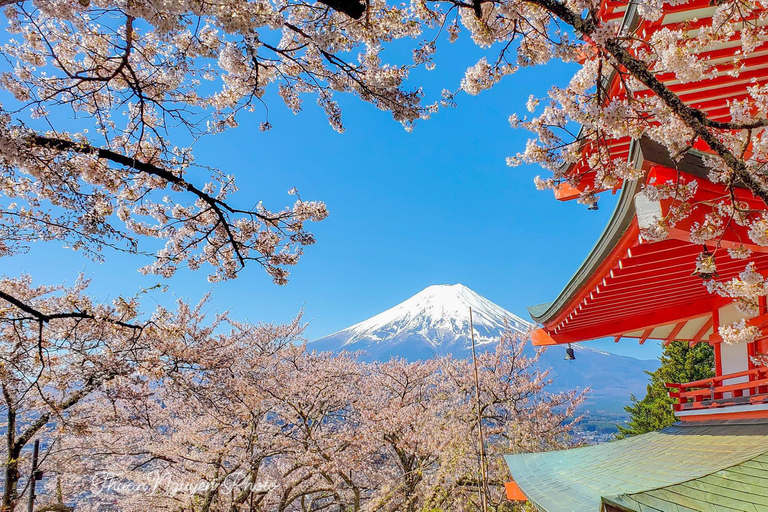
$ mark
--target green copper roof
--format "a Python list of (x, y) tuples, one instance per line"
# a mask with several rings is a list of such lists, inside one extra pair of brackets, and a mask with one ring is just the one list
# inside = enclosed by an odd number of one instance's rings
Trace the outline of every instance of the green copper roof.
[(532, 306), (527, 307), (527, 309), (532, 318), (540, 317), (543, 313), (547, 311), (552, 304), (552, 302), (544, 303)]
[[(599, 512), (603, 498), (609, 503), (622, 506), (629, 510), (657, 510), (652, 508), (632, 508), (643, 500), (651, 500), (649, 490), (668, 496), (660, 489), (707, 477), (768, 453), (768, 421), (754, 421), (677, 424), (664, 430), (613, 442), (569, 450), (505, 456), (506, 460), (514, 479), (533, 504), (545, 512)], [(756, 508), (755, 512), (768, 511), (768, 508)], [(678, 509), (669, 507), (658, 510), (673, 511)], [(711, 510), (730, 510), (715, 508)], [(747, 508), (735, 510), (754, 510)]]
[(678, 484), (649, 491), (610, 498), (604, 498), (604, 502), (624, 511), (641, 512), (735, 512), (739, 511), (760, 512), (768, 511), (768, 454), (764, 454), (703, 477)]

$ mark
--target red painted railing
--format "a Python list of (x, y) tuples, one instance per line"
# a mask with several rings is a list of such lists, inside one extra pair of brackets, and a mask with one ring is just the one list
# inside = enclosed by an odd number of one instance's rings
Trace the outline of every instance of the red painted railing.
[[(736, 405), (746, 405), (754, 403), (768, 403), (768, 367), (763, 366), (745, 371), (727, 374), (697, 381), (685, 383), (665, 383), (666, 388), (678, 390), (667, 393), (672, 398), (677, 398), (678, 402), (673, 405), (673, 410), (679, 411), (725, 407)], [(747, 381), (733, 384), (724, 384), (727, 380), (747, 377)]]

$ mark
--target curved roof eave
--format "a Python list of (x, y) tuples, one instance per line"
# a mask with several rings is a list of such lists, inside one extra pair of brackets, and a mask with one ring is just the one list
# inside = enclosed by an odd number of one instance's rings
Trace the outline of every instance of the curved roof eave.
[[(557, 314), (565, 306), (572, 295), (577, 292), (590, 276), (602, 260), (601, 256), (606, 256), (626, 230), (634, 215), (633, 204), (634, 196), (639, 189), (640, 184), (635, 180), (631, 182), (624, 182), (618, 204), (608, 225), (589, 255), (555, 301), (531, 306), (527, 308), (531, 317), (535, 322), (544, 323)], [(631, 0), (628, 5), (621, 23), (622, 29), (632, 30), (638, 25), (637, 1)], [(637, 160), (639, 151), (636, 145), (636, 141), (632, 141), (628, 158)], [(602, 77), (605, 84), (609, 83), (615, 71), (613, 71), (610, 77)], [(580, 126), (577, 138), (580, 138), (584, 127)], [(611, 236), (617, 234), (617, 228), (620, 232), (615, 240)], [(626, 215), (629, 219), (623, 219)], [(565, 164), (569, 166), (573, 164)]]
[[(634, 197), (640, 190), (645, 180), (625, 180), (617, 205), (605, 229), (590, 253), (560, 294), (553, 302), (536, 305), (527, 308), (532, 319), (537, 323), (545, 324), (557, 316), (569, 304), (607, 258), (625, 234), (635, 217)], [(700, 177), (706, 177), (709, 171), (703, 160), (703, 152), (691, 149), (677, 162), (673, 161), (665, 148), (658, 143), (647, 138), (632, 141), (629, 150), (629, 159), (636, 168), (644, 168), (651, 164), (656, 164), (671, 168), (676, 168), (685, 173)]]
[(625, 181), (621, 191), (620, 196), (611, 218), (602, 234), (593, 248), (582, 264), (558, 296), (553, 302), (532, 306), (527, 308), (532, 319), (537, 323), (544, 324), (557, 315), (569, 304), (592, 276), (597, 269), (610, 254), (629, 227), (635, 216), (634, 198), (640, 189), (642, 183), (641, 180)]
[[(532, 320), (543, 325), (560, 313), (572, 300), (594, 273), (602, 262), (608, 257), (628, 228), (635, 216), (634, 198), (642, 186), (642, 180), (624, 180), (619, 199), (609, 222), (593, 248), (582, 264), (555, 300), (551, 302), (527, 307)], [(629, 151), (629, 158), (636, 167), (641, 167), (645, 158), (641, 142), (633, 139)]]

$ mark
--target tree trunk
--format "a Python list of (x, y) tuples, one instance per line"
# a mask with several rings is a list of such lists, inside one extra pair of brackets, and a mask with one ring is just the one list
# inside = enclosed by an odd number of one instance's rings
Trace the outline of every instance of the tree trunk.
[(6, 462), (4, 474), (5, 478), (5, 486), (3, 496), (2, 508), (3, 512), (13, 512), (16, 503), (17, 493), (17, 486), (19, 478), (18, 465), (18, 458), (19, 454), (14, 454), (9, 452), (8, 458)]
[(4, 489), (2, 503), (2, 512), (12, 512), (14, 508), (17, 495), (17, 484), (19, 479), (18, 462), (20, 451), (17, 446), (15, 437), (16, 433), (16, 412), (12, 400), (3, 386), (3, 393), (7, 407), (7, 430), (6, 434), (7, 454), (4, 471)]

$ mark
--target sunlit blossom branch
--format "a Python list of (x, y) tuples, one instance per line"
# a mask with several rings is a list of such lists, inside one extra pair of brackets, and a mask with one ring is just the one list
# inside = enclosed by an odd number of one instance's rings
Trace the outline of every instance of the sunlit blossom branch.
[[(114, 324), (118, 326), (133, 329), (143, 329), (146, 325), (130, 323), (107, 317), (99, 317), (91, 313), (78, 311), (74, 311), (54, 313), (44, 313), (15, 297), (1, 290), (0, 291), (0, 299), (4, 300), (30, 316), (26, 319), (36, 320), (45, 323), (58, 319), (96, 320)], [(23, 318), (13, 319), (20, 320)]]

